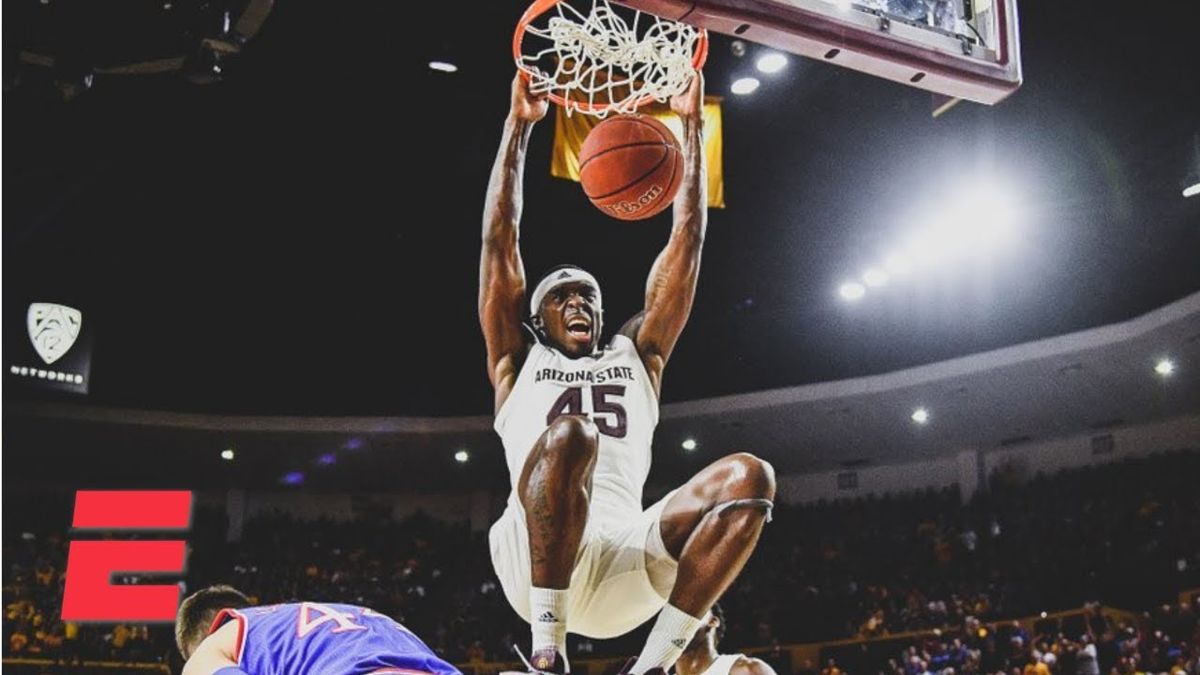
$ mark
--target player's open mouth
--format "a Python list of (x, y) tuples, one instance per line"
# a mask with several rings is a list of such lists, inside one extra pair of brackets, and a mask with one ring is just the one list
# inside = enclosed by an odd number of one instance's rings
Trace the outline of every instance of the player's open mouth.
[(577, 316), (568, 320), (566, 324), (567, 333), (572, 337), (582, 341), (590, 340), (591, 334), (591, 326), (590, 321), (585, 317), (581, 316)]

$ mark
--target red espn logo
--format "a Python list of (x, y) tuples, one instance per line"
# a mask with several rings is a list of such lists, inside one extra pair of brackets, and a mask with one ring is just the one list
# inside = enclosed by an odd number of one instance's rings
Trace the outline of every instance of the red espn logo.
[[(187, 542), (181, 540), (95, 540), (91, 541), (70, 541), (61, 614), (63, 620), (81, 622), (174, 622), (182, 591), (178, 584), (162, 585), (113, 585), (114, 574), (184, 574)], [(190, 530), (193, 497), (190, 491), (77, 491), (72, 525), (75, 531), (186, 531)]]

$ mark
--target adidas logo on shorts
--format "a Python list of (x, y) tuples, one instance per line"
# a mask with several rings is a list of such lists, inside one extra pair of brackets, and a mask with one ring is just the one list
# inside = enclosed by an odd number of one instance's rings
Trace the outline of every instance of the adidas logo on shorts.
[(556, 623), (560, 621), (552, 612), (548, 611), (538, 617), (538, 622), (549, 623)]

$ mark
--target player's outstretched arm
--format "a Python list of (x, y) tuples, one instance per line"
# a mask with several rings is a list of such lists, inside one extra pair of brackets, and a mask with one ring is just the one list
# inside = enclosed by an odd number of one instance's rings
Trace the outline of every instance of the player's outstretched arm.
[(233, 667), (237, 665), (234, 655), (236, 644), (238, 627), (237, 623), (230, 621), (206, 638), (194, 651), (183, 668), (182, 675), (211, 675), (221, 669)]
[(513, 81), (511, 108), (505, 123), (499, 150), (490, 177), (483, 216), (482, 247), (480, 268), (479, 317), (486, 344), (488, 376), (495, 390), (495, 404), (497, 411), (512, 390), (524, 348), (521, 320), (526, 281), (519, 249), (519, 224), (523, 203), (523, 174), (526, 151), (533, 126), (546, 114), (548, 101), (530, 93), (526, 82), (519, 73)]
[(636, 335), (638, 349), (657, 390), (660, 386), (662, 371), (686, 323), (693, 304), (707, 219), (706, 169), (702, 135), (703, 77), (698, 70), (687, 90), (671, 99), (671, 108), (683, 120), (683, 179), (673, 204), (674, 220), (669, 241), (654, 263), (647, 283), (644, 316)]

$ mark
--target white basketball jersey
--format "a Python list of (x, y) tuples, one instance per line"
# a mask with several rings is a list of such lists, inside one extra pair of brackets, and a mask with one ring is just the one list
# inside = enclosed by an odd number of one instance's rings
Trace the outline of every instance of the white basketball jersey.
[(535, 443), (553, 419), (563, 414), (585, 414), (595, 423), (599, 432), (599, 451), (593, 477), (591, 516), (604, 521), (623, 518), (642, 511), (642, 491), (650, 468), (652, 436), (659, 416), (658, 399), (632, 339), (617, 334), (607, 349), (594, 356), (571, 359), (557, 350), (539, 343), (532, 346), (509, 396), (495, 418), (494, 427), (504, 446), (511, 482), (515, 490), (527, 457)]
[(700, 675), (728, 675), (734, 664), (744, 655), (740, 654), (732, 654), (730, 655), (719, 655), (705, 672)]

